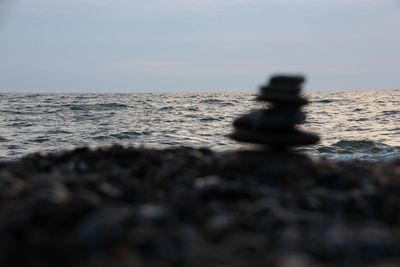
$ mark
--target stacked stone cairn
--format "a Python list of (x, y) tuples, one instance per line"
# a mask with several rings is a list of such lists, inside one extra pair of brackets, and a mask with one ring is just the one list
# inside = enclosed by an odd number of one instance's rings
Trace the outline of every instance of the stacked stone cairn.
[(252, 112), (236, 119), (233, 124), (235, 129), (230, 137), (237, 141), (262, 145), (274, 150), (285, 150), (290, 147), (315, 144), (320, 140), (318, 135), (301, 131), (296, 129), (295, 125), (304, 122), (306, 118), (306, 114), (301, 109), (304, 105), (308, 104), (308, 100), (301, 96), (301, 87), (305, 79), (301, 76), (293, 76), (279, 75), (272, 77), (267, 85), (261, 87), (259, 96), (257, 98), (258, 101), (265, 101), (269, 103), (269, 108)]

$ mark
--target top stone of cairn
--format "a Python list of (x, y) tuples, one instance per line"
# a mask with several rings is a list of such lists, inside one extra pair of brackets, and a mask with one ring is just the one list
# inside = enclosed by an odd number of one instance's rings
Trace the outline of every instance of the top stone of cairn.
[(301, 85), (303, 82), (304, 84), (305, 79), (303, 76), (295, 75), (290, 76), (284, 75), (276, 75), (272, 77), (271, 76), (270, 82), (269, 80), (270, 85)]
[(297, 108), (302, 106), (308, 104), (308, 100), (300, 96), (301, 91), (301, 87), (305, 80), (304, 76), (293, 75), (295, 76), (281, 75), (277, 75), (270, 78), (269, 83), (268, 83), (260, 88), (260, 93), (256, 100), (267, 101), (277, 106), (292, 107)]

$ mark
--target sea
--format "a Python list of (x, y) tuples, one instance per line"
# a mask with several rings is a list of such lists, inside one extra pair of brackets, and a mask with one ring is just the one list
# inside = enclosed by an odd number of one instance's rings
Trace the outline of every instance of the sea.
[[(120, 94), (8, 94), (0, 94), (0, 161), (12, 161), (36, 152), (46, 153), (86, 146), (94, 148), (119, 144), (129, 146), (142, 146), (152, 148), (164, 148), (186, 146), (224, 151), (238, 149), (248, 149), (250, 145), (237, 143), (227, 137), (233, 130), (232, 123), (235, 118), (250, 111), (265, 107), (266, 104), (255, 101), (255, 94), (245, 93), (142, 93)], [(331, 92), (311, 92), (304, 95), (310, 100), (310, 104), (303, 109), (307, 112), (307, 121), (298, 127), (304, 130), (317, 133), (322, 137), (319, 144), (297, 149), (310, 155), (340, 160), (358, 159), (364, 161), (374, 161), (400, 157), (400, 90), (379, 90), (375, 91)]]

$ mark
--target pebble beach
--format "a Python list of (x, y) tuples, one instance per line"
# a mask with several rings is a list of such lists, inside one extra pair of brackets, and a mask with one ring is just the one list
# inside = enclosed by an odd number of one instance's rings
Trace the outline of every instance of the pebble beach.
[(48, 154), (34, 154), (15, 161), (2, 163), (0, 169), (0, 266), (248, 266), (275, 266), (279, 267), (306, 266), (400, 266), (400, 214), (400, 160), (395, 158), (374, 162), (357, 161), (338, 161), (292, 153), (269, 153), (265, 151), (233, 151), (217, 152), (207, 149), (179, 148), (159, 149), (114, 146), (94, 149), (84, 148)]

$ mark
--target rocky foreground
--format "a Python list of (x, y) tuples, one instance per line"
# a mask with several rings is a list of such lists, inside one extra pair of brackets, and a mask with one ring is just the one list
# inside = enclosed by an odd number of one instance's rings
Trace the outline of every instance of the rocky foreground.
[(400, 266), (400, 159), (375, 163), (357, 162), (337, 162), (291, 154), (271, 154), (259, 152), (238, 152), (216, 153), (211, 151), (186, 148), (160, 150), (116, 147), (95, 150), (81, 149), (57, 154), (28, 156), (17, 162), (3, 163), (0, 167), (0, 266), (97, 266), (189, 266), (193, 267), (238, 266), (304, 267), (313, 266)]

